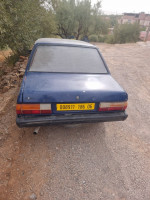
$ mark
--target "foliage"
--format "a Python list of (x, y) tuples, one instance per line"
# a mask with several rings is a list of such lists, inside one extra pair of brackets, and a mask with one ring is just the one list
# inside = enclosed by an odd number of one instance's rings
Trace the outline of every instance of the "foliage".
[[(114, 44), (115, 43), (114, 39), (114, 35), (107, 35), (104, 41), (105, 42), (110, 44)], [(117, 42), (116, 41), (116, 43), (117, 43)]]
[(98, 38), (98, 42), (102, 42), (101, 43), (105, 42), (107, 36), (105, 35), (99, 35)]
[(14, 54), (23, 55), (27, 50), (31, 48), (34, 42), (37, 38), (44, 37), (50, 37), (53, 35), (58, 36), (64, 38), (71, 38), (80, 39), (86, 36), (94, 34), (103, 34), (107, 33), (108, 28), (106, 22), (102, 19), (100, 10), (102, 2), (98, 1), (93, 7), (90, 0), (20, 0), (16, 2), (15, 0), (0, 0), (0, 5), (1, 9), (0, 16), (0, 48), (5, 48), (6, 45), (12, 50)]
[(5, 59), (5, 63), (9, 65), (8, 66), (12, 67), (19, 59), (20, 55), (16, 53), (14, 53), (16, 54), (12, 53)]
[(93, 34), (94, 35), (90, 35), (89, 37), (89, 41), (92, 42), (98, 42), (98, 36)]
[(97, 16), (93, 16), (93, 28), (92, 32), (98, 35), (101, 34), (103, 35), (108, 33), (108, 30), (109, 24), (105, 18), (100, 15), (95, 15)]
[(122, 18), (121, 17), (120, 15), (109, 15), (109, 26), (111, 27), (115, 27), (118, 23), (118, 19)]
[(100, 1), (96, 1), (98, 2), (93, 6), (91, 5), (91, 1), (89, 0), (76, 0), (78, 1), (72, 0), (59, 0), (55, 1), (53, 0), (52, 3), (56, 16), (57, 29), (57, 33), (56, 34), (63, 38), (70, 38), (74, 37), (77, 39), (79, 39), (85, 36), (88, 36), (92, 34), (98, 34), (107, 33), (108, 27), (106, 22), (102, 19), (100, 11), (101, 3)]
[[(11, 49), (16, 56), (9, 59), (14, 61), (20, 54), (24, 55), (33, 45), (35, 40), (41, 37), (45, 37), (58, 36), (62, 38), (73, 38), (78, 39), (85, 38), (89, 38), (90, 41), (99, 42), (118, 43), (135, 42), (138, 40), (140, 28), (137, 24), (130, 24), (118, 25), (118, 16), (112, 15), (108, 17), (108, 16), (101, 15), (101, 1), (99, 0), (93, 5), (92, 5), (90, 0), (18, 0), (16, 4), (16, 0), (0, 0), (0, 49), (3, 49), (7, 47)], [(108, 35), (108, 27), (114, 27), (114, 35)]]
[(58, 5), (55, 9), (56, 11), (56, 15), (57, 31), (57, 35), (58, 35), (63, 38), (68, 38), (72, 35), (74, 28), (75, 24), (74, 17), (74, 1), (71, 0), (69, 1), (64, 0), (59, 2), (59, 7)]
[(107, 40), (107, 35), (97, 35), (93, 34), (89, 36), (89, 41), (92, 42), (101, 42), (101, 43), (105, 42), (106, 38)]
[(1, 0), (0, 3), (0, 7), (2, 8), (0, 14), (0, 48), (4, 48), (7, 44), (15, 54), (24, 54), (27, 50), (31, 48), (35, 40), (40, 37), (49, 37), (53, 31), (55, 25), (53, 17), (51, 10), (46, 9), (43, 5), (43, 1), (39, 0), (25, 0), (19, 1), (11, 0), (12, 1), (6, 0)]
[(146, 31), (147, 27), (143, 26), (141, 26), (140, 29), (140, 31)]
[(89, 25), (90, 27), (91, 21), (91, 2), (88, 0), (84, 0), (80, 1), (77, 1), (77, 4), (75, 8), (75, 17), (76, 27), (75, 31), (76, 35), (76, 39), (80, 39), (78, 38), (82, 35), (88, 35)]
[(136, 24), (124, 24), (115, 26), (114, 31), (114, 38), (113, 36), (114, 43), (124, 43), (133, 42), (137, 42), (139, 38), (140, 29), (139, 25), (135, 23)]

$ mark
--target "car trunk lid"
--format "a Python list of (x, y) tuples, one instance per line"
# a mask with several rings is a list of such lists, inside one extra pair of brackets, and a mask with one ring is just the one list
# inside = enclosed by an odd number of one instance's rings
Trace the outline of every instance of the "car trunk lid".
[(84, 102), (112, 102), (127, 101), (127, 94), (120, 86), (111, 76), (110, 74), (87, 74), (55, 73), (32, 72), (28, 72), (25, 82), (23, 93), (23, 103), (57, 103)]

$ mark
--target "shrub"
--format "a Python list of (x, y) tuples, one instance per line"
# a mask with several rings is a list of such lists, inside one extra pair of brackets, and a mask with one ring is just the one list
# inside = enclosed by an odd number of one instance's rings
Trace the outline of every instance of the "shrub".
[(107, 36), (100, 36), (102, 35), (98, 36), (98, 42), (104, 43), (103, 42), (105, 41), (106, 37)]
[(123, 25), (116, 26), (114, 29), (114, 43), (121, 43), (136, 42), (139, 40), (140, 28), (138, 24), (121, 24)]
[(89, 38), (90, 42), (98, 42), (98, 36), (93, 34), (94, 35), (90, 35)]
[(114, 38), (114, 36), (112, 35), (107, 35), (105, 39), (105, 42), (110, 44), (114, 44), (115, 43)]

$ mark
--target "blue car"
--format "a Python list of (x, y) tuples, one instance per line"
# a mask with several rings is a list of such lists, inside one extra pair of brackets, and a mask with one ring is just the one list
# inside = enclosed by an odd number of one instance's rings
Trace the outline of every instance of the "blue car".
[(115, 121), (124, 121), (127, 117), (125, 110), (127, 106), (128, 95), (112, 77), (106, 64), (100, 52), (96, 46), (82, 41), (61, 39), (41, 38), (36, 41), (31, 53), (29, 59), (23, 79), (19, 95), (17, 100), (16, 111), (17, 115), (16, 122), (19, 127), (37, 126), (64, 123), (100, 122)]

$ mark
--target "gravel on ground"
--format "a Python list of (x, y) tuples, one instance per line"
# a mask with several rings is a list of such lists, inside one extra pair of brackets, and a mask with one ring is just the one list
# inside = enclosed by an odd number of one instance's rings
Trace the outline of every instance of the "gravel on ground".
[(0, 118), (1, 121), (0, 126), (0, 174), (1, 178), (0, 185), (0, 200), (29, 200), (27, 199), (50, 200), (150, 200), (150, 119), (149, 115), (150, 111), (150, 45), (145, 43), (114, 45), (96, 43), (102, 53), (108, 65), (112, 75), (128, 93), (129, 98), (127, 111), (129, 115), (127, 120), (123, 122), (116, 122), (89, 124), (85, 124), (69, 126), (62, 125), (56, 126), (42, 127), (38, 135), (32, 135), (33, 128), (27, 128), (19, 129), (15, 123), (15, 108), (17, 92), (13, 93), (14, 97), (9, 102), (5, 109), (5, 113)]

